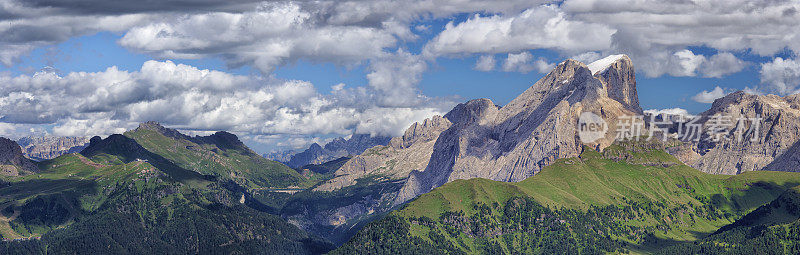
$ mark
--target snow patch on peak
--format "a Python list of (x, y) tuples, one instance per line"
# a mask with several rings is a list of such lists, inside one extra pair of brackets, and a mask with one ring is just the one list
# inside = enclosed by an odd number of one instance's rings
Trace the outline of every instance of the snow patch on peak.
[(610, 55), (604, 58), (595, 61), (587, 65), (590, 70), (591, 70), (592, 74), (593, 75), (597, 75), (596, 74), (604, 71), (611, 65), (623, 57), (624, 57), (624, 54), (618, 54), (614, 55)]

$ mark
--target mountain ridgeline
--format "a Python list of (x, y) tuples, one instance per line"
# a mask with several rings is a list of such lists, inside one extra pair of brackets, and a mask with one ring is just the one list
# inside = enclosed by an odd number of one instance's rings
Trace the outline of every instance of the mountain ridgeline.
[(280, 163), (264, 159), (246, 146), (234, 135), (227, 132), (221, 131), (208, 136), (199, 136), (191, 137), (184, 135), (173, 129), (166, 128), (154, 122), (145, 122), (135, 129), (127, 132), (123, 135), (138, 142), (143, 148), (168, 160), (181, 167), (198, 173), (232, 181), (241, 186), (248, 188), (277, 188), (296, 187), (304, 179), (296, 171)]
[[(740, 139), (736, 139), (736, 128), (724, 134), (721, 134), (734, 139), (708, 139), (718, 134), (709, 128), (705, 129), (699, 141), (693, 141), (685, 146), (673, 150), (675, 155), (680, 155), (682, 160), (689, 165), (705, 172), (719, 174), (736, 174), (749, 171), (767, 170), (776, 171), (800, 171), (800, 95), (791, 95), (783, 97), (772, 95), (753, 95), (740, 91), (716, 100), (712, 105), (711, 109), (700, 114), (701, 118), (697, 123), (707, 126), (722, 123), (726, 120), (719, 116), (728, 116), (728, 120), (743, 132)], [(741, 123), (737, 120), (748, 120)]]
[[(0, 254), (150, 253), (167, 254), (207, 253), (266, 254), (320, 254), (333, 248), (329, 242), (303, 231), (275, 214), (267, 199), (253, 197), (254, 191), (265, 189), (300, 188), (308, 184), (306, 179), (294, 170), (280, 163), (263, 159), (239, 141), (234, 134), (219, 132), (209, 136), (190, 137), (151, 121), (140, 125), (137, 129), (104, 138), (94, 137), (81, 153), (71, 153), (37, 163), (21, 157), (20, 147), (12, 141), (6, 147), (17, 149), (0, 155), (14, 157), (12, 162), (19, 174), (4, 176), (0, 189), (0, 234), (4, 241), (0, 243)], [(30, 175), (22, 171), (26, 164), (35, 167)]]

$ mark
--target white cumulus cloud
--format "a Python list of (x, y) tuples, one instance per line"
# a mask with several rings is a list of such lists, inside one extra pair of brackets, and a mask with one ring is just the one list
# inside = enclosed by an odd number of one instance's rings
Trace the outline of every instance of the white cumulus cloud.
[(715, 99), (721, 98), (725, 96), (729, 93), (730, 89), (724, 89), (718, 86), (716, 86), (713, 90), (709, 91), (705, 90), (699, 93), (692, 97), (693, 100), (697, 102), (704, 103), (713, 103)]
[(479, 57), (475, 64), (473, 68), (475, 70), (482, 71), (486, 72), (494, 70), (496, 65), (496, 61), (493, 55), (484, 55), (480, 57)]
[(700, 69), (703, 74), (703, 77), (719, 78), (729, 74), (737, 73), (746, 67), (747, 63), (728, 52), (722, 52), (724, 53), (719, 53), (712, 56), (702, 65)]
[[(399, 62), (375, 70), (381, 81), (371, 81), (371, 86), (348, 88), (341, 86), (330, 95), (320, 94), (311, 82), (296, 80), (283, 80), (269, 77), (236, 75), (218, 71), (202, 69), (169, 61), (147, 61), (139, 71), (130, 72), (111, 67), (104, 71), (91, 73), (77, 72), (60, 75), (50, 72), (16, 76), (0, 75), (0, 104), (0, 122), (54, 125), (53, 132), (58, 135), (103, 135), (122, 132), (140, 122), (153, 120), (177, 128), (196, 131), (227, 130), (247, 135), (270, 135), (274, 134), (297, 135), (330, 134), (348, 135), (355, 132), (397, 136), (411, 123), (449, 110), (453, 103), (447, 99), (432, 100), (413, 91), (415, 81), (396, 81), (400, 79), (419, 79), (405, 76), (386, 70), (404, 66), (411, 69), (399, 69), (400, 72), (420, 72), (414, 56), (401, 52)], [(412, 98), (402, 97), (411, 92)]]
[(786, 59), (778, 57), (771, 62), (761, 64), (760, 77), (761, 75), (761, 84), (766, 86), (767, 91), (783, 95), (800, 93), (800, 61), (793, 59)]
[(546, 5), (528, 9), (516, 15), (504, 15), (484, 16), (476, 15), (461, 23), (456, 24), (452, 22), (448, 23), (443, 31), (424, 46), (424, 54), (428, 56), (437, 56), (450, 54), (473, 53), (494, 53), (517, 52), (522, 50), (544, 48), (572, 51), (600, 50), (609, 48), (611, 44), (611, 35), (616, 31), (601, 24), (591, 24), (572, 20), (556, 6)]
[(545, 59), (540, 57), (534, 60), (533, 55), (528, 52), (522, 52), (520, 53), (509, 53), (507, 57), (502, 66), (503, 71), (510, 72), (514, 72), (527, 73), (531, 71), (535, 70), (540, 73), (547, 73), (556, 65), (552, 63), (548, 63)]

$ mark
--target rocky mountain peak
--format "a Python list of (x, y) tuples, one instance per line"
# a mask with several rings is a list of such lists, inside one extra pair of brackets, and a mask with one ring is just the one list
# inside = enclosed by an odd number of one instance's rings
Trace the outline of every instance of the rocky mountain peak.
[(463, 103), (457, 105), (443, 117), (455, 124), (465, 123), (463, 124), (473, 123), (485, 119), (489, 116), (494, 116), (500, 108), (500, 107), (496, 105), (489, 99), (481, 98), (483, 99), (476, 99)]
[(361, 206), (362, 202), (371, 204), (362, 211), (331, 212), (320, 221), (320, 217), (314, 216), (311, 220), (327, 226), (337, 226), (342, 223), (331, 223), (333, 217), (341, 222), (339, 215), (346, 214), (348, 219), (354, 219), (366, 214), (382, 212), (389, 208), (380, 207), (385, 203), (399, 205), (448, 182), (460, 179), (483, 178), (501, 181), (519, 181), (531, 176), (560, 158), (577, 157), (587, 145), (599, 150), (612, 143), (616, 135), (611, 131), (591, 144), (585, 144), (578, 138), (578, 121), (582, 113), (590, 112), (599, 116), (608, 123), (608, 130), (613, 130), (618, 117), (641, 113), (636, 94), (634, 69), (627, 56), (622, 55), (608, 59), (595, 73), (585, 64), (575, 60), (567, 60), (560, 63), (550, 72), (505, 106), (499, 107), (488, 99), (475, 99), (458, 105), (443, 116), (434, 116), (423, 121), (414, 123), (399, 137), (392, 138), (388, 146), (378, 146), (352, 158), (334, 173), (335, 177), (314, 189), (321, 191), (330, 191), (357, 184), (359, 178), (371, 176), (385, 176), (393, 184), (401, 184), (399, 188), (384, 189), (371, 198), (380, 197), (380, 203), (361, 201), (351, 206)]
[(613, 55), (589, 64), (590, 70), (593, 66), (599, 70), (593, 71), (593, 75), (600, 80), (606, 86), (607, 96), (619, 102), (627, 108), (637, 113), (642, 114), (643, 112), (639, 104), (634, 68), (631, 59), (626, 55)]
[(95, 136), (90, 139), (89, 146), (96, 145), (103, 140), (100, 136)]
[(121, 134), (113, 134), (104, 139), (98, 136), (92, 137), (88, 146), (82, 151), (79, 153), (87, 157), (91, 157), (103, 153), (118, 156), (125, 162), (129, 162), (137, 159), (138, 158), (144, 158), (144, 149), (136, 141)]
[(167, 129), (158, 122), (154, 121), (147, 121), (145, 122), (140, 123), (137, 129), (159, 130), (162, 130)]
[(0, 175), (13, 176), (17, 176), (23, 174), (36, 172), (39, 170), (32, 161), (24, 157), (20, 146), (14, 141), (0, 136)]
[(800, 94), (792, 95), (784, 97), (769, 94), (767, 95), (755, 95), (742, 91), (738, 91), (725, 96), (714, 101), (711, 108), (702, 115), (705, 115), (724, 112), (731, 108), (738, 108), (747, 107), (752, 108), (759, 113), (763, 113), (766, 110), (770, 110), (785, 111), (792, 114), (800, 115)]

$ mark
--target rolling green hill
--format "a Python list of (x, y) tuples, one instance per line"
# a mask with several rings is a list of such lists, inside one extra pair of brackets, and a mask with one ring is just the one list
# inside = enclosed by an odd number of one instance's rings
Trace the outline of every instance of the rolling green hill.
[(561, 159), (532, 177), (517, 183), (498, 182), (484, 179), (457, 180), (420, 196), (400, 209), (391, 213), (383, 219), (369, 224), (344, 245), (332, 253), (407, 254), (421, 253), (454, 254), (549, 254), (553, 253), (578, 254), (599, 254), (609, 252), (650, 252), (679, 243), (699, 240), (733, 222), (762, 205), (773, 200), (787, 190), (800, 184), (800, 173), (758, 171), (732, 176), (706, 174), (681, 164), (678, 160), (661, 150), (630, 144), (617, 144), (599, 153), (587, 148), (578, 158)]
[[(67, 154), (57, 158), (39, 163), (40, 173), (18, 177), (4, 177), (0, 185), (0, 235), (4, 240), (0, 245), (0, 254), (67, 254), (84, 253), (141, 254), (145, 253), (162, 254), (210, 253), (239, 254), (318, 254), (332, 249), (330, 243), (308, 234), (275, 215), (265, 212), (266, 207), (255, 200), (240, 186), (231, 184), (232, 179), (217, 176), (210, 172), (200, 173), (186, 169), (167, 157), (150, 151), (138, 143), (147, 139), (134, 140), (126, 134), (93, 141), (81, 154)], [(243, 149), (227, 137), (219, 141), (210, 141), (219, 137), (202, 138), (220, 152), (217, 156), (233, 155), (226, 164), (232, 164)], [(260, 182), (266, 186), (279, 182)]]

